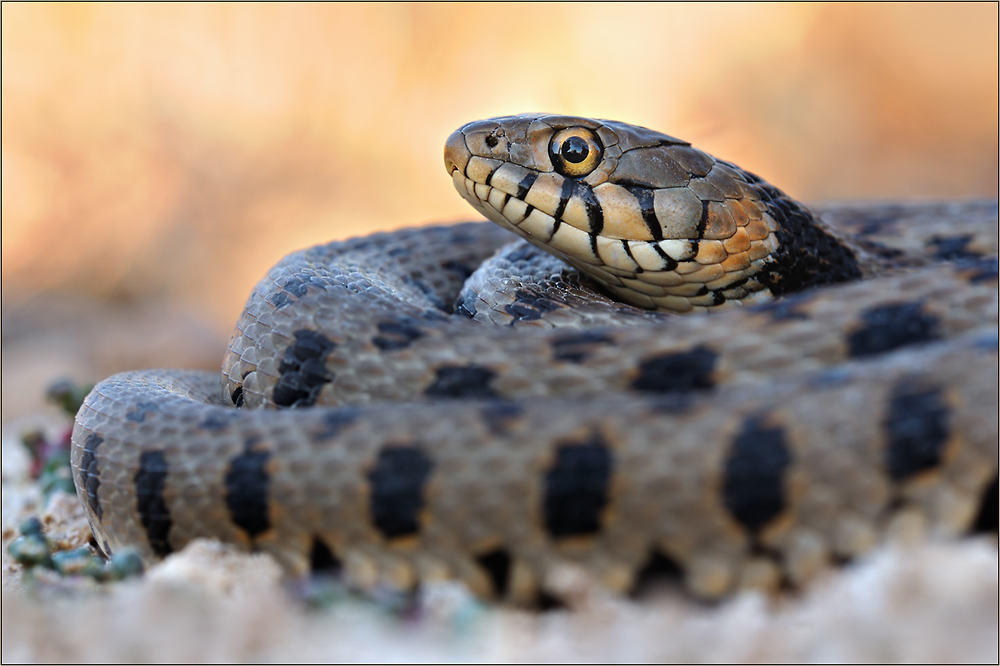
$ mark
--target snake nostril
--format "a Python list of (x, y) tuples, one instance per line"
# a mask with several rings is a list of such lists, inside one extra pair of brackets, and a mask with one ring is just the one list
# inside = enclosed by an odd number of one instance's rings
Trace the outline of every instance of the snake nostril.
[(491, 149), (497, 146), (500, 140), (492, 134), (486, 137), (485, 142)]

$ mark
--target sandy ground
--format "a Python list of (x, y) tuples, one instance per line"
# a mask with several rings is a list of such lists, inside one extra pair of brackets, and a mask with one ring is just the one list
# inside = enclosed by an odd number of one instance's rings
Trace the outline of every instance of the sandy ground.
[(589, 661), (636, 662), (998, 662), (998, 555), (995, 535), (945, 544), (889, 544), (847, 567), (830, 572), (797, 595), (775, 600), (748, 593), (716, 605), (699, 604), (675, 590), (662, 590), (638, 601), (612, 598), (583, 587), (570, 608), (535, 613), (481, 604), (458, 585), (441, 585), (425, 590), (405, 611), (382, 599), (364, 599), (343, 593), (321, 596), (293, 592), (269, 556), (241, 554), (212, 541), (198, 541), (149, 570), (143, 577), (105, 585), (42, 573), (31, 583), (6, 551), (21, 517), (39, 514), (50, 537), (66, 548), (86, 544), (90, 533), (76, 497), (58, 492), (44, 505), (39, 488), (29, 479), (29, 458), (16, 435), (26, 429), (41, 427), (54, 435), (66, 424), (53, 414), (38, 412), (3, 426), (2, 662), (291, 662), (324, 661), (372, 662)]

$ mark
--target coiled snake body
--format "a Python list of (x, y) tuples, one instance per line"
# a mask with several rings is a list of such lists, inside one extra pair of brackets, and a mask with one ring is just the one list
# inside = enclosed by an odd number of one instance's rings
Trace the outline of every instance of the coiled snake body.
[[(645, 567), (668, 565), (698, 597), (717, 597), (741, 588), (803, 584), (827, 564), (864, 553), (889, 532), (913, 530), (945, 536), (997, 525), (997, 204), (831, 209), (824, 222), (761, 179), (664, 134), (620, 123), (559, 116), (525, 115), (470, 123), (447, 139), (444, 162), (460, 194), (493, 222), (406, 230), (313, 247), (282, 259), (255, 288), (236, 327), (220, 377), (196, 371), (149, 371), (120, 374), (97, 385), (77, 415), (71, 452), (76, 484), (96, 539), (106, 553), (129, 546), (151, 561), (206, 535), (273, 555), (293, 575), (333, 566), (361, 587), (458, 578), (478, 594), (528, 602), (573, 566), (612, 591), (630, 590)], [(503, 226), (526, 239), (511, 246)]]

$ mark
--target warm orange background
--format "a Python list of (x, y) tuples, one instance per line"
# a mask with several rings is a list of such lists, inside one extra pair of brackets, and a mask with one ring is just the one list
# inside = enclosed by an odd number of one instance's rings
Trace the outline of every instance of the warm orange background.
[(42, 293), (130, 302), (158, 300), (194, 313), (224, 337), (252, 284), (285, 252), (318, 242), (402, 226), (473, 217), (473, 211), (455, 194), (442, 166), (442, 142), (453, 129), (472, 119), (535, 110), (618, 119), (663, 130), (760, 174), (792, 194), (809, 202), (864, 198), (998, 197), (998, 12), (996, 3), (973, 4), (721, 4), (159, 5), (3, 4), (2, 240), (5, 359), (11, 311)]

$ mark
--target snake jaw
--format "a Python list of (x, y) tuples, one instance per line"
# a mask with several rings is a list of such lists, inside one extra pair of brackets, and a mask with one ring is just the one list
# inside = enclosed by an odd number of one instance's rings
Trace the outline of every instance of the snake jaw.
[(565, 116), (528, 114), (471, 122), (453, 133), (445, 144), (445, 164), (460, 195), (487, 218), (562, 259), (603, 284), (616, 297), (638, 307), (684, 313), (752, 302), (811, 286), (857, 278), (861, 275), (853, 252), (830, 235), (808, 210), (759, 178), (693, 148), (686, 142), (648, 129), (617, 122)]

